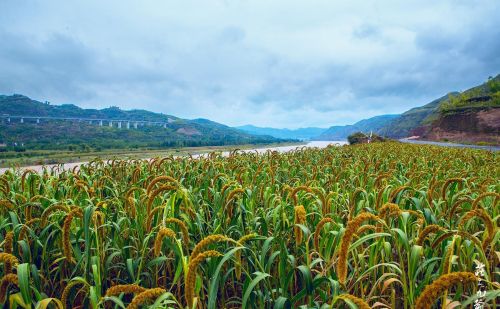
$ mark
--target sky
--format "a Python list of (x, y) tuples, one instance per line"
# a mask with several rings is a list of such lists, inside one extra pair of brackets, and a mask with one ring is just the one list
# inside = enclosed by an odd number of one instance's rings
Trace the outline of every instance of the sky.
[(206, 118), (232, 126), (251, 124), (259, 126), (296, 128), (309, 126), (322, 127), (347, 124), (376, 115), (398, 113), (429, 102), (451, 91), (461, 91), (481, 83), (500, 72), (500, 0), (412, 1), (257, 0), (107, 1), (56, 1), (0, 0), (0, 94), (23, 94), (35, 99), (56, 104), (71, 103), (87, 108), (118, 106), (123, 109), (145, 109), (190, 119)]

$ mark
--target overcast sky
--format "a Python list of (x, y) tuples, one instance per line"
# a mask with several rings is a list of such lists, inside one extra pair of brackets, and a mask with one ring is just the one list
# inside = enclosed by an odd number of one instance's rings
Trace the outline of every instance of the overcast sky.
[(83, 107), (107, 107), (115, 105), (125, 109), (141, 108), (185, 118), (205, 118), (231, 125), (249, 124), (277, 127), (327, 126), (351, 123), (364, 118), (387, 113), (400, 113), (412, 107), (424, 104), (453, 90), (464, 90), (500, 73), (500, 1), (435, 1), (367, 1), (260, 0), (140, 1), (48, 1), (0, 0), (0, 94), (20, 93), (42, 101), (47, 100), (55, 104), (73, 103)]

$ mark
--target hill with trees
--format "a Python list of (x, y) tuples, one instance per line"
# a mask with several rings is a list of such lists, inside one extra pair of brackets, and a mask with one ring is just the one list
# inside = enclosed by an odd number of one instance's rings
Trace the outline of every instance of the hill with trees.
[(361, 144), (371, 143), (378, 142), (383, 142), (387, 141), (387, 139), (378, 135), (373, 133), (369, 134), (366, 134), (362, 132), (355, 132), (347, 137), (347, 139), (350, 145)]
[(130, 129), (105, 126), (75, 121), (42, 119), (39, 124), (34, 121), (26, 121), (22, 123), (14, 119), (9, 123), (5, 117), (0, 120), (0, 144), (6, 144), (6, 148), (41, 149), (99, 149), (157, 147), (210, 146), (266, 143), (283, 141), (270, 136), (257, 136), (205, 119), (186, 120), (173, 116), (142, 110), (132, 110), (128, 111), (115, 107), (100, 109), (83, 109), (72, 104), (54, 105), (47, 102), (43, 103), (21, 95), (0, 95), (0, 115), (45, 117), (98, 119), (161, 122), (165, 123), (167, 127), (157, 126), (141, 126), (137, 129)]
[(319, 140), (334, 140), (345, 139), (356, 132), (373, 133), (383, 136), (397, 139), (411, 137), (436, 141), (450, 141), (464, 143), (471, 143), (500, 144), (500, 74), (495, 77), (490, 77), (485, 83), (462, 92), (451, 92), (425, 105), (411, 109), (399, 115), (382, 115), (360, 121), (352, 125), (338, 126), (332, 126), (314, 139)]
[(409, 110), (391, 122), (382, 130), (388, 133), (384, 135), (394, 138), (400, 138), (412, 136), (417, 136), (422, 139), (441, 141), (447, 141), (473, 143), (500, 144), (500, 74), (495, 77), (490, 77), (485, 83), (462, 92), (452, 92), (424, 106)]

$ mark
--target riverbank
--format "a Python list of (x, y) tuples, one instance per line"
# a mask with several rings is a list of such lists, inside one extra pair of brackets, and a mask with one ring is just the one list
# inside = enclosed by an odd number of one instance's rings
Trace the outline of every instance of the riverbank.
[(157, 157), (163, 157), (171, 155), (175, 156), (200, 155), (216, 151), (221, 151), (223, 155), (228, 155), (230, 151), (234, 151), (236, 149), (246, 152), (255, 151), (262, 153), (271, 150), (281, 152), (285, 152), (293, 150), (299, 147), (313, 147), (324, 148), (331, 144), (342, 145), (347, 143), (344, 141), (312, 141), (314, 142), (302, 143), (286, 143), (262, 145), (258, 146), (254, 145), (225, 146), (225, 147), (216, 146), (212, 147), (197, 147), (183, 148), (171, 150), (165, 150), (134, 152), (117, 152), (107, 155), (103, 155), (85, 156), (84, 159), (74, 162), (64, 162), (49, 164), (31, 164), (2, 167), (0, 169), (0, 174), (13, 167), (19, 168), (24, 170), (31, 169), (40, 172), (46, 167), (50, 168), (59, 166), (60, 169), (71, 169), (82, 164), (84, 164), (93, 159), (98, 157), (104, 160), (118, 157), (121, 159), (145, 159)]
[[(102, 156), (96, 155), (88, 157), (87, 160), (81, 160), (73, 162), (64, 162), (53, 164), (44, 164), (18, 165), (14, 167), (22, 170), (31, 169), (39, 172), (43, 171), (44, 167), (50, 168), (57, 167), (62, 170), (72, 169), (77, 166), (84, 164), (93, 159), (98, 157), (104, 160), (113, 158), (128, 159), (147, 159), (157, 157), (163, 157), (171, 155), (176, 156), (188, 156), (186, 155), (198, 156), (219, 150), (224, 156), (237, 149), (243, 152), (254, 152), (263, 153), (269, 150), (281, 152), (287, 152), (302, 147), (313, 148), (311, 147), (324, 148), (330, 145), (335, 145), (340, 146), (348, 144), (347, 141), (312, 141), (305, 143), (289, 143), (265, 145), (258, 146), (254, 145), (245, 145), (228, 147), (228, 146), (223, 147), (219, 146), (209, 147), (194, 147), (166, 150), (159, 150), (136, 152), (116, 152), (108, 156)], [(443, 147), (467, 148), (491, 151), (500, 151), (500, 147), (494, 146), (485, 146), (462, 144), (428, 141), (408, 139), (399, 139), (400, 142), (412, 144), (431, 145)], [(13, 166), (7, 167), (0, 167), (0, 175)]]
[(281, 147), (297, 147), (305, 143), (278, 143), (276, 144), (263, 144), (257, 145), (249, 144), (243, 145), (221, 146), (189, 147), (174, 148), (154, 149), (117, 149), (101, 151), (78, 152), (72, 151), (34, 151), (27, 153), (14, 153), (8, 154), (4, 153), (0, 153), (0, 168), (7, 169), (5, 168), (36, 166), (66, 164), (80, 164), (91, 160), (95, 158), (100, 158), (104, 160), (118, 157), (124, 159), (134, 159), (153, 158), (153, 157), (174, 155), (178, 156), (216, 151), (230, 151), (236, 149), (252, 149), (278, 146)]

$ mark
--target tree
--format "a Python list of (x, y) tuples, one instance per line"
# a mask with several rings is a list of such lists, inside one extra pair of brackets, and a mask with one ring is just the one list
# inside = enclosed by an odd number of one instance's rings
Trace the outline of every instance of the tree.
[(386, 141), (386, 139), (376, 134), (372, 133), (369, 135), (364, 134), (366, 133), (361, 132), (357, 132), (348, 136), (348, 141), (350, 145), (365, 143), (378, 142), (382, 142)]
[(348, 136), (348, 140), (349, 144), (354, 145), (352, 144), (366, 143), (368, 139), (368, 136), (361, 132), (357, 132)]

